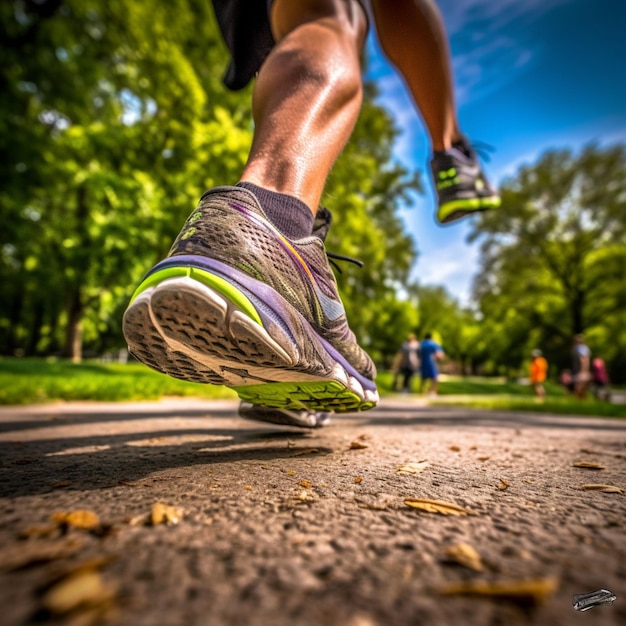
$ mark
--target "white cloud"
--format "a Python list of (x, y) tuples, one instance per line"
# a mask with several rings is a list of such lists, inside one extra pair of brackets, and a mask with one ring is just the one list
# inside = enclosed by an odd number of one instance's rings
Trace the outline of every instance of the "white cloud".
[(453, 58), (453, 68), (455, 80), (457, 102), (460, 107), (467, 102), (478, 100), (498, 90), (504, 85), (514, 80), (522, 72), (526, 70), (537, 57), (536, 53), (522, 46), (507, 36), (496, 36)]
[[(464, 306), (470, 305), (473, 280), (478, 268), (479, 258), (479, 250), (477, 246), (466, 243), (466, 239), (471, 229), (471, 222), (467, 220), (445, 227), (433, 225), (432, 207), (419, 206), (416, 222), (422, 224), (416, 233), (419, 250), (418, 261), (412, 272), (412, 278), (421, 285), (442, 286)], [(427, 221), (431, 223), (424, 227)]]
[(496, 32), (512, 22), (518, 22), (522, 19), (531, 21), (569, 0), (525, 0), (521, 2), (517, 0), (438, 0), (438, 4), (445, 19), (446, 28), (450, 36), (466, 29), (471, 29), (473, 24), (487, 22), (490, 32)]

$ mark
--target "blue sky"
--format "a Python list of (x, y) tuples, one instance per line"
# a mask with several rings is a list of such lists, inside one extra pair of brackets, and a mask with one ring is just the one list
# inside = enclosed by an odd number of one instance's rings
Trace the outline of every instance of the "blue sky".
[[(544, 150), (554, 147), (578, 150), (591, 140), (604, 144), (626, 141), (626, 0), (440, 0), (439, 4), (446, 24), (452, 52), (457, 102), (461, 127), (469, 137), (492, 145), (495, 149), (485, 167), (489, 177), (496, 184), (516, 172), (520, 165), (533, 163)], [(376, 80), (381, 90), (380, 102), (392, 111), (402, 132), (396, 143), (395, 156), (402, 164), (422, 170), (426, 194), (416, 197), (414, 205), (402, 212), (409, 230), (415, 237), (420, 254), (413, 274), (421, 284), (441, 284), (464, 304), (469, 302), (472, 280), (478, 269), (478, 246), (465, 243), (470, 226), (467, 219), (445, 227), (437, 225), (434, 219), (434, 198), (429, 175), (430, 143), (421, 121), (415, 112), (401, 80), (380, 52), (374, 34), (370, 33), (368, 44), (369, 61), (368, 78)]]

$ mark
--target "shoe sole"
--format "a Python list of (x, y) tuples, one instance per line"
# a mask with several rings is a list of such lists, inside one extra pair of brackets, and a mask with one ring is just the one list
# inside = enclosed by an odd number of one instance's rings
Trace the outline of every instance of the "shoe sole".
[[(223, 275), (194, 267), (169, 266), (148, 276), (136, 291), (123, 319), (123, 331), (131, 354), (153, 369), (182, 380), (228, 386), (233, 389), (242, 400), (257, 405), (295, 410), (344, 412), (366, 410), (376, 405), (378, 397), (374, 383), (361, 376), (322, 338), (318, 336), (305, 319), (278, 294), (264, 283), (245, 277), (245, 283), (257, 283), (257, 289), (243, 290)], [(261, 299), (258, 294), (267, 294), (270, 289), (272, 297)], [(230, 276), (237, 271), (229, 268)]]
[(437, 215), (437, 220), (442, 224), (447, 224), (469, 215), (487, 210), (498, 208), (501, 204), (501, 200), (499, 196), (489, 196), (489, 197), (454, 200), (441, 206), (438, 210)]
[(239, 416), (246, 420), (307, 429), (315, 429), (327, 426), (331, 422), (329, 413), (302, 411), (290, 411), (280, 408), (270, 408), (242, 403), (239, 409)]

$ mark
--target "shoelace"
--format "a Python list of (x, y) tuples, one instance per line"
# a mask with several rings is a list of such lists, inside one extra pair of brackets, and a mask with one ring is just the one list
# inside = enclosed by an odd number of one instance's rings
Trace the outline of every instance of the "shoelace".
[(495, 152), (496, 148), (492, 145), (479, 140), (474, 140), (470, 141), (466, 139), (455, 143), (453, 147), (461, 148), (466, 147), (477, 154), (484, 162), (489, 162), (491, 157), (490, 153)]
[(361, 268), (365, 265), (363, 262), (357, 259), (343, 255), (338, 254), (326, 251), (326, 254), (331, 264), (339, 273), (343, 273), (340, 266), (335, 262), (336, 260), (350, 262), (356, 265)]
[[(312, 234), (318, 237), (325, 243), (332, 221), (332, 213), (325, 207), (320, 206), (316, 215), (315, 224)], [(335, 261), (336, 260), (351, 262), (361, 268), (365, 265), (363, 262), (357, 259), (350, 257), (326, 251), (327, 256), (331, 265), (340, 273), (343, 273), (340, 267)]]

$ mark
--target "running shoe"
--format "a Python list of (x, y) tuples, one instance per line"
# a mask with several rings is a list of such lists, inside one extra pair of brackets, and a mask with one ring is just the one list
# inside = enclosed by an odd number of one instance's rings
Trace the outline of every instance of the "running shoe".
[(242, 400), (256, 405), (294, 410), (347, 412), (372, 408), (378, 401), (374, 365), (349, 328), (334, 276), (326, 255), (323, 240), (315, 235), (290, 241), (271, 224), (253, 193), (241, 187), (217, 187), (206, 192), (173, 244), (168, 257), (150, 270), (134, 293), (123, 320), (124, 334), (132, 354), (150, 367), (179, 379), (223, 385), (234, 389)]
[(437, 220), (442, 224), (452, 222), (471, 214), (500, 206), (501, 200), (499, 194), (489, 183), (482, 170), (477, 156), (466, 138), (454, 144), (449, 150), (434, 153), (431, 163), (431, 167), (438, 198)]
[(239, 409), (239, 416), (245, 419), (275, 424), (285, 426), (291, 426), (300, 428), (313, 429), (320, 428), (329, 424), (331, 420), (331, 412), (326, 412), (303, 410), (292, 410), (281, 408), (275, 408), (241, 402)]

